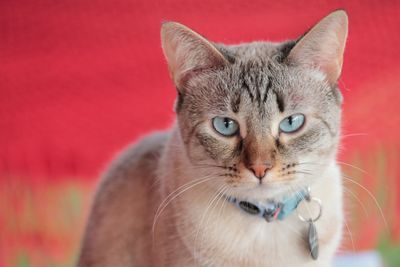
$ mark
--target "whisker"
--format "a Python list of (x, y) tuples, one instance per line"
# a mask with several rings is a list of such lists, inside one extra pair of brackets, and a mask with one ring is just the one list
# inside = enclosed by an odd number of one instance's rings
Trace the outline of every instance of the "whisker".
[(197, 164), (193, 164), (193, 166), (202, 167), (213, 167), (226, 169), (230, 166), (221, 165), (209, 164), (204, 163), (200, 164), (201, 163), (195, 163)]
[[(227, 190), (228, 190), (228, 186), (226, 186), (222, 188), (218, 194), (215, 203), (215, 205), (210, 205), (210, 209), (208, 213), (211, 214), (212, 210), (218, 207), (220, 200), (223, 200), (224, 195)], [(209, 222), (209, 216), (205, 222), (205, 229), (206, 229)], [(206, 231), (203, 231), (203, 237), (205, 232)], [(223, 202), (222, 203), (223, 205)]]
[(339, 164), (340, 164), (351, 167), (362, 172), (362, 173), (367, 174), (367, 172), (359, 167), (356, 166), (345, 162), (337, 161), (335, 161)]
[(195, 184), (199, 182), (205, 181), (206, 180), (210, 180), (214, 178), (215, 177), (210, 177), (206, 176), (208, 177), (204, 177), (194, 180), (190, 181), (187, 183), (180, 186), (168, 195), (159, 206), (159, 207), (156, 212), (156, 214), (160, 211), (161, 207), (176, 193), (180, 190), (191, 185), (191, 184)]
[(355, 246), (352, 233), (349, 226), (348, 225), (347, 220), (344, 216), (344, 224), (346, 228), (350, 238), (352, 245), (353, 252), (355, 252)]
[(371, 198), (374, 202), (377, 207), (381, 217), (385, 225), (386, 231), (390, 232), (389, 231), (389, 229), (387, 221), (385, 217), (382, 209), (374, 195), (364, 186), (345, 175), (342, 175), (344, 179), (345, 179), (350, 182), (358, 186), (364, 190)]
[[(362, 188), (372, 199), (377, 207), (381, 217), (385, 225), (386, 232), (387, 231), (389, 231), (389, 229), (387, 221), (382, 209), (374, 195), (365, 187), (359, 183), (355, 181), (346, 175), (342, 173), (341, 175), (343, 179), (345, 179)], [(356, 197), (352, 191), (351, 193), (352, 195), (357, 198), (358, 201), (362, 206), (367, 215), (368, 215), (367, 211), (365, 207), (359, 199), (359, 198)], [(308, 173), (303, 173), (306, 174)], [(309, 175), (311, 175), (310, 173)]]
[(369, 218), (369, 214), (365, 206), (362, 202), (350, 189), (345, 187), (344, 185), (343, 188), (345, 191), (353, 196), (361, 206), (367, 218), (368, 216)]
[(311, 165), (316, 165), (323, 166), (325, 165), (320, 163), (314, 162), (300, 162), (295, 165), (308, 165), (306, 164)]
[(198, 235), (200, 234), (201, 228), (205, 219), (206, 215), (208, 211), (215, 201), (227, 187), (226, 185), (221, 185), (217, 190), (215, 194), (210, 197), (210, 201), (208, 202), (207, 207), (203, 213), (200, 220), (200, 223), (198, 224), (194, 240), (193, 253), (194, 258), (196, 259), (198, 250), (197, 248), (198, 244)]
[(154, 217), (152, 229), (153, 236), (154, 238), (154, 234), (156, 223), (159, 217), (168, 205), (175, 199), (183, 193), (192, 188), (198, 185), (210, 180), (215, 179), (214, 175), (213, 177), (206, 177), (189, 182), (179, 187), (167, 196), (159, 206)]
[(361, 136), (366, 136), (369, 134), (365, 133), (351, 133), (353, 134), (349, 134), (343, 135), (339, 138), (343, 139), (348, 137)]

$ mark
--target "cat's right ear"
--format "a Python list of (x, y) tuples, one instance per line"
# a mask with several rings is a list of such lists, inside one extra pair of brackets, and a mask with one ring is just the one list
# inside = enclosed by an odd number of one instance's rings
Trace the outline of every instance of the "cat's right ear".
[(171, 77), (179, 91), (183, 88), (186, 80), (197, 71), (220, 67), (228, 63), (227, 59), (221, 54), (215, 46), (199, 34), (181, 24), (174, 22), (166, 22), (162, 24), (161, 31), (161, 40), (162, 46), (168, 65)]

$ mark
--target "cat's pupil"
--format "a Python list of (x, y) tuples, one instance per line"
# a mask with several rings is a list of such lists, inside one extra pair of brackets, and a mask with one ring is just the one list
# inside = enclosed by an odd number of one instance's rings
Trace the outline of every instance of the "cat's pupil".
[(229, 128), (229, 126), (232, 122), (230, 119), (226, 118), (224, 118), (224, 126), (227, 128)]
[(288, 119), (289, 124), (292, 125), (293, 120), (292, 116), (289, 116)]

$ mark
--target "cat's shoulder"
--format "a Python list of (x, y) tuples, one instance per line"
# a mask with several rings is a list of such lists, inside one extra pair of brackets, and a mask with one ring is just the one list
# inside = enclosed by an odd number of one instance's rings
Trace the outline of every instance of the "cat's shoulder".
[(156, 163), (161, 155), (170, 134), (166, 131), (159, 131), (148, 135), (140, 139), (136, 142), (132, 144), (127, 147), (113, 160), (108, 172), (117, 172), (121, 171), (126, 172), (130, 172), (132, 168), (140, 167), (138, 166), (143, 165), (152, 165)]
[(123, 149), (112, 161), (108, 169), (104, 172), (100, 183), (100, 187), (107, 187), (111, 183), (125, 183), (129, 181), (140, 180), (146, 177), (150, 178), (155, 175), (155, 172), (160, 158), (163, 152), (166, 142), (170, 135), (170, 133), (166, 131), (159, 131), (148, 135), (140, 139), (136, 142)]
[[(169, 135), (169, 132), (156, 132), (141, 139), (120, 152), (112, 161), (110, 166), (103, 174), (95, 195), (87, 227), (80, 259), (78, 266), (93, 266), (103, 261), (103, 266), (121, 266), (121, 262), (128, 257), (140, 263), (146, 252), (134, 247), (133, 251), (141, 251), (132, 256), (129, 249), (125, 249), (126, 243), (134, 244), (138, 239), (141, 244), (145, 244), (150, 238), (146, 231), (142, 231), (149, 225), (148, 221), (152, 218), (157, 196), (154, 189), (156, 178), (156, 167), (162, 154)], [(101, 250), (101, 254), (91, 252)], [(149, 246), (143, 245), (143, 249)], [(106, 254), (107, 259), (103, 258)], [(115, 254), (118, 249), (119, 253)]]

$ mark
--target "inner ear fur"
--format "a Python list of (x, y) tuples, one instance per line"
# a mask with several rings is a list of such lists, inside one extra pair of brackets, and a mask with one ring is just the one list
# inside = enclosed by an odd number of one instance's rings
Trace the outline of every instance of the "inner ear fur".
[(302, 37), (291, 50), (287, 58), (288, 61), (292, 64), (301, 65), (312, 68), (316, 68), (322, 71), (326, 76), (327, 81), (331, 84), (336, 84), (340, 76), (343, 63), (343, 57), (348, 31), (348, 18), (347, 13), (343, 10), (339, 10), (334, 12), (333, 12), (321, 20)]
[(162, 24), (161, 31), (161, 42), (164, 54), (168, 64), (170, 75), (178, 89), (182, 87), (186, 79), (197, 71), (219, 67), (220, 67), (229, 62), (227, 60), (214, 45), (202, 36), (185, 26), (176, 22), (167, 22)]

